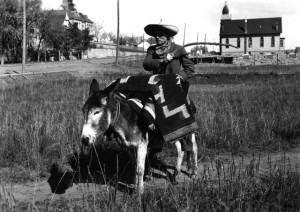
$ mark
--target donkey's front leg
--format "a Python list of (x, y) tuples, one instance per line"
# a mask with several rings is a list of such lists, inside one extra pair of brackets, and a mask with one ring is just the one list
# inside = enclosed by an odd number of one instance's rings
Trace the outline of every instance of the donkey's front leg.
[(198, 164), (198, 148), (196, 140), (195, 133), (193, 133), (191, 134), (192, 148), (192, 152), (188, 152), (187, 157), (187, 161), (188, 171), (192, 171), (191, 174), (191, 178), (195, 178), (197, 176)]
[(139, 194), (142, 194), (144, 190), (144, 181), (143, 181), (145, 166), (145, 162), (147, 150), (148, 142), (144, 140), (143, 140), (138, 144), (137, 149), (137, 162), (136, 179), (137, 182), (136, 182)]
[(174, 180), (176, 180), (177, 175), (180, 174), (183, 160), (184, 154), (184, 152), (182, 150), (181, 144), (179, 140), (178, 139), (175, 143), (175, 144), (177, 151), (177, 159), (176, 170), (174, 172), (174, 176), (173, 174)]

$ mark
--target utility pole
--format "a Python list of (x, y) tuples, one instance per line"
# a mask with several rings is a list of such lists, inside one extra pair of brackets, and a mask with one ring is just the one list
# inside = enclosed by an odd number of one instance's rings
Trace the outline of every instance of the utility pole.
[[(206, 55), (206, 45), (204, 45), (204, 52)], [(206, 32), (205, 35), (204, 42), (206, 42)]]
[(145, 51), (145, 47), (144, 46), (145, 42), (144, 37), (144, 32), (143, 34), (143, 53)]
[(185, 43), (185, 38), (186, 28), (186, 24), (185, 22), (184, 29), (184, 33), (183, 42), (183, 46)]
[(119, 65), (118, 64), (119, 47), (119, 27), (120, 23), (119, 16), (119, 0), (117, 0), (117, 40), (116, 51), (116, 55), (115, 66)]
[(23, 43), (22, 60), (22, 75), (26, 70), (26, 66), (25, 68), (26, 64), (26, 0), (23, 0)]

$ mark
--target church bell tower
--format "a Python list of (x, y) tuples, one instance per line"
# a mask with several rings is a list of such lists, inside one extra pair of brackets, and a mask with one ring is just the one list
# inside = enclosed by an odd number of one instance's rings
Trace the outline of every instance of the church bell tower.
[(230, 20), (231, 19), (231, 15), (229, 13), (229, 9), (228, 8), (226, 0), (225, 2), (225, 6), (223, 7), (221, 20)]
[(76, 11), (75, 7), (75, 3), (74, 5), (73, 0), (62, 0), (62, 5), (61, 6), (64, 10), (75, 11)]

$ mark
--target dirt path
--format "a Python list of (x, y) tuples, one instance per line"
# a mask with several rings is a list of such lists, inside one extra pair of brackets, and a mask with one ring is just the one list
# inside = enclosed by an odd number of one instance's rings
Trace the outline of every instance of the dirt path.
[[(78, 199), (79, 200), (88, 195), (92, 195), (98, 192), (104, 193), (109, 191), (109, 186), (103, 185), (87, 184), (80, 184), (74, 185), (61, 195), (53, 194), (46, 180), (35, 182), (31, 182), (24, 184), (1, 184), (0, 193), (0, 205), (6, 203), (10, 208), (14, 206), (25, 209), (29, 207), (33, 207), (36, 205), (46, 205), (51, 208), (51, 204), (55, 204), (59, 201), (74, 200)], [(256, 165), (259, 164), (259, 174), (265, 173), (270, 171), (270, 165), (272, 170), (279, 167), (289, 169), (292, 171), (300, 173), (300, 148), (298, 147), (292, 152), (277, 154), (271, 154), (262, 156), (248, 157), (236, 157), (232, 158), (226, 155), (223, 155), (212, 161), (206, 162), (199, 162), (198, 175), (199, 179), (205, 177), (211, 179), (216, 178), (217, 174), (216, 168), (218, 163), (224, 170), (227, 170), (234, 160), (235, 166), (240, 167), (245, 171), (252, 164)], [(162, 178), (152, 178), (151, 180), (145, 183), (146, 188), (149, 187), (165, 187), (170, 183)], [(184, 184), (192, 181), (186, 174), (184, 165), (183, 169), (178, 178), (179, 184)]]
[[(23, 74), (27, 75), (30, 74), (44, 73), (59, 72), (83, 72), (94, 71), (98, 69), (99, 65), (103, 65), (112, 64), (115, 62), (115, 58), (111, 57), (106, 58), (92, 59), (81, 60), (63, 61), (49, 62), (31, 63), (27, 63), (25, 67), (25, 71)], [(0, 66), (0, 77), (4, 77), (8, 75), (15, 75), (22, 74), (22, 64), (7, 64), (9, 65)], [(128, 56), (126, 57), (120, 57), (119, 60), (120, 64), (123, 61), (134, 60), (140, 56)]]

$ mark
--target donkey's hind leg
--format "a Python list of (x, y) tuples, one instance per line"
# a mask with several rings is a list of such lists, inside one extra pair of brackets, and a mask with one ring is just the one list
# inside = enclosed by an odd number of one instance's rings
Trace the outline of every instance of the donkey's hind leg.
[(173, 177), (175, 180), (176, 182), (176, 179), (177, 175), (181, 172), (182, 164), (184, 155), (184, 151), (182, 151), (182, 149), (181, 144), (179, 140), (178, 139), (175, 143), (175, 144), (177, 151), (177, 159), (176, 170), (174, 172)]
[(191, 134), (192, 148), (192, 152), (187, 152), (187, 165), (188, 171), (191, 171), (191, 178), (195, 178), (197, 176), (198, 162), (198, 149), (195, 136), (195, 133), (193, 133)]

